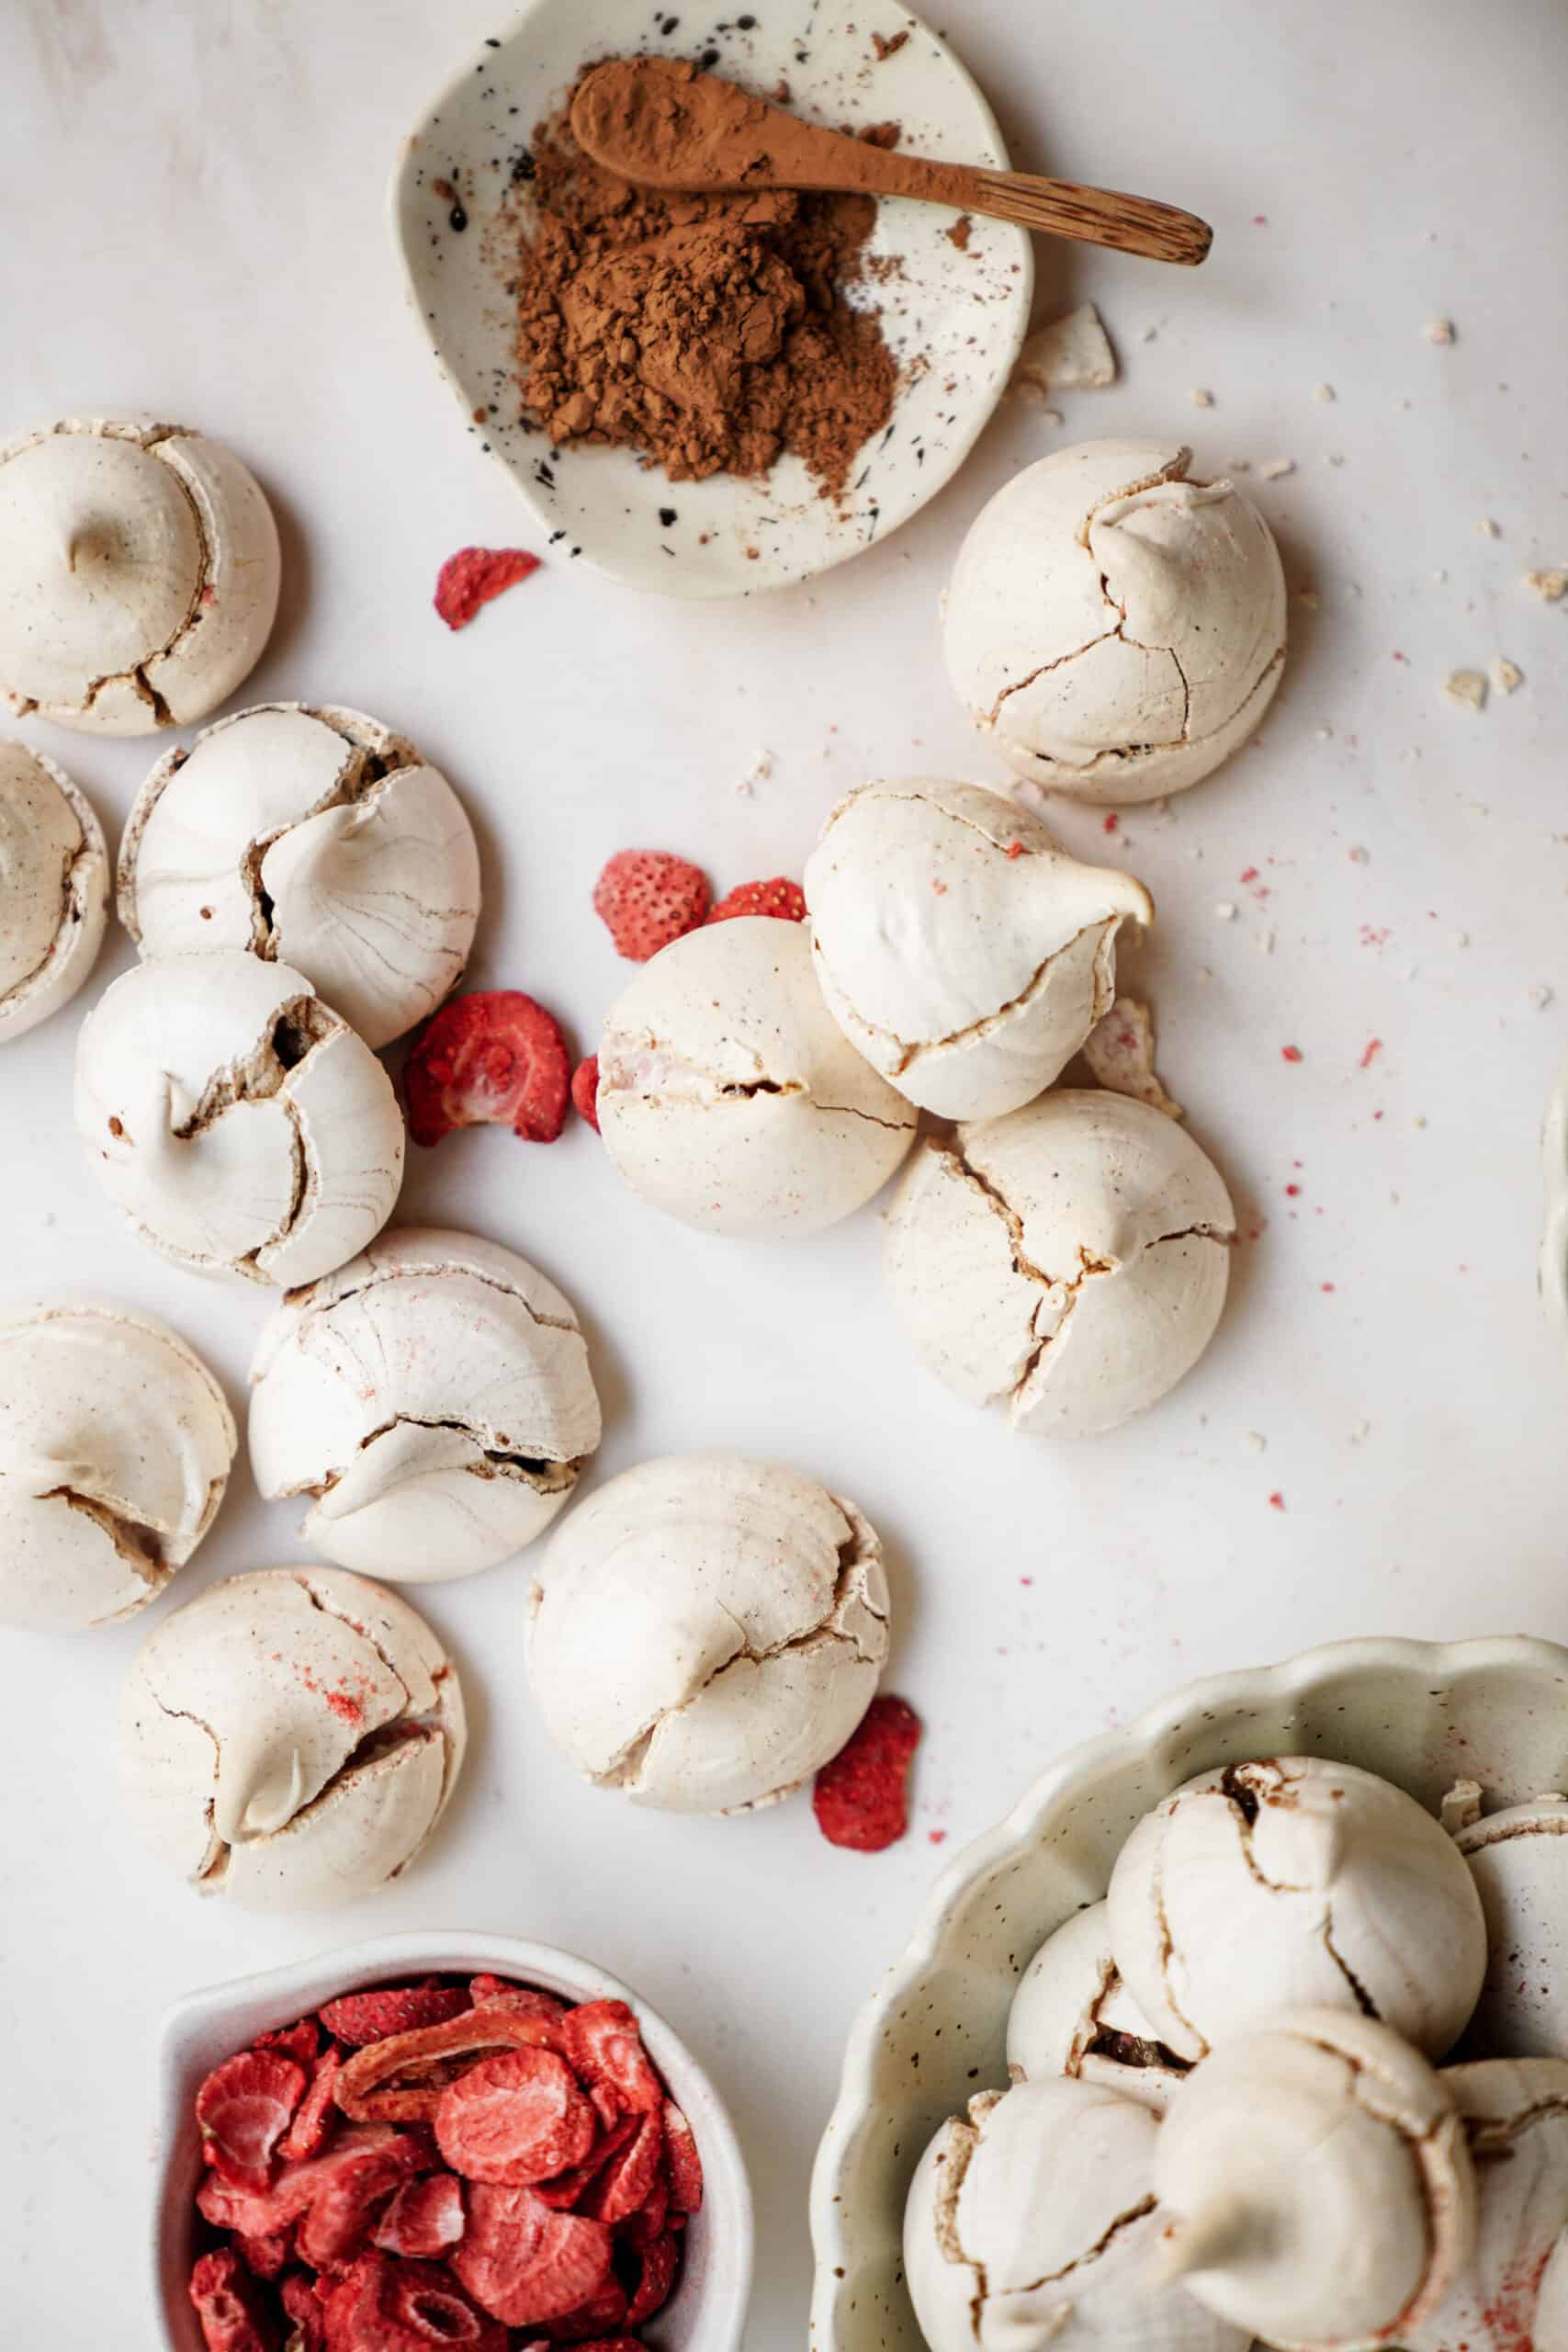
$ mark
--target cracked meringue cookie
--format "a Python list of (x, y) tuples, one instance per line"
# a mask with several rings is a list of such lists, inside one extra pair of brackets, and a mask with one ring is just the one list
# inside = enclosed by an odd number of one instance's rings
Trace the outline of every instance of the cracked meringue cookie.
[(1149, 2267), (1161, 2226), (1152, 2190), (1156, 2126), (1153, 2115), (1104, 2086), (1057, 2078), (1021, 2084), (1004, 2094), (982, 2093), (941, 2128), (920, 2159), (907, 2200), (904, 2231), (905, 2271), (916, 2315), (930, 2352), (1246, 2352), (1247, 2336), (1177, 2287), (1153, 2284)]
[(119, 916), (144, 957), (236, 947), (299, 968), (373, 1048), (384, 1046), (426, 1018), (463, 978), (481, 903), (479, 854), (469, 821), (448, 782), (404, 739), (355, 710), (279, 704), (255, 707), (226, 718), (162, 760), (143, 785), (125, 830), (118, 868)]
[(1159, 2113), (1190, 2069), (1162, 2042), (1123, 1984), (1111, 1951), (1107, 1904), (1101, 1901), (1075, 1915), (1043, 1942), (1021, 1981), (1008, 2018), (1006, 2055), (1014, 2078), (1032, 2081), (1065, 2075), (1104, 2086)]
[(1110, 1938), (1122, 1978), (1160, 2041), (1190, 2062), (1283, 2007), (1344, 2008), (1379, 2019), (1434, 2059), (1451, 2048), (1473, 2010), (1486, 1964), (1485, 1922), (1471, 1875), (1450, 1836), (1406, 1792), (1355, 1766), (1287, 1756), (1206, 1771), (1178, 1789), (1136, 1826), (1115, 1862), (1109, 1894)]
[(829, 816), (804, 873), (815, 967), (829, 1010), (852, 1046), (910, 1102), (948, 1119), (1001, 1116), (1031, 1101), (1054, 1081), (1115, 1000), (1115, 939), (1122, 921), (1152, 922), (1153, 902), (1129, 875), (1079, 865), (1034, 814), (978, 786), (919, 781), (870, 784), (842, 800)]
[(64, 1005), (85, 983), (99, 953), (107, 920), (108, 861), (102, 829), (89, 804), (64, 771), (49, 759), (12, 741), (0, 741), (0, 1043), (23, 1035)]
[(1553, 1792), (1475, 1820), (1457, 1833), (1456, 1847), (1468, 1864), (1485, 1917), (1488, 1943), (1487, 1970), (1472, 2021), (1475, 2043), (1498, 2057), (1568, 2058), (1568, 1801)]
[(1277, 547), (1258, 510), (1230, 483), (1191, 481), (1192, 452), (1174, 443), (1100, 439), (1055, 452), (1016, 475), (983, 509), (962, 545), (945, 602), (945, 643), (950, 679), (974, 723), (1018, 774), (1044, 788), (1122, 807), (1186, 788), (1212, 772), (1255, 730), (1279, 683), (1284, 654), (1287, 596)]
[(601, 1436), (601, 1415), (584, 1340), (570, 1301), (525, 1260), (497, 1245), (459, 1232), (408, 1227), (386, 1235), (337, 1272), (288, 1295), (262, 1332), (253, 1366), (249, 1439), (253, 1473), (264, 1497), (314, 1497), (299, 1532), (340, 1566), (398, 1580), (447, 1580), (491, 1566), (530, 1544), (563, 1507)]
[(1343, 2352), (1411, 2343), (1467, 2270), (1475, 2241), (1475, 2180), (1464, 2129), (1438, 2075), (1393, 2031), (1358, 2013), (1306, 2007), (1284, 2012), (1270, 2028), (1240, 2037), (1203, 2062), (1174, 2098), (1156, 2140), (1152, 2182), (1162, 2212), (1156, 2275), (1181, 2282), (1210, 2311), (1284, 2352)]
[(118, 1732), (121, 1790), (148, 1846), (201, 1894), (223, 1894), (243, 1908), (286, 1911), (323, 1907), (367, 1894), (405, 1871), (436, 1826), (458, 1776), (467, 1737), (457, 1674), (428, 1624), (400, 1598), (355, 1575), (295, 1566), (253, 1572), (221, 1581), (161, 1621), (136, 1654), (121, 1694)]
[(812, 1233), (847, 1217), (874, 1195), (908, 1153), (915, 1130), (915, 1111), (848, 1045), (822, 1002), (804, 924), (743, 916), (693, 931), (660, 951), (640, 970), (610, 1010), (599, 1050), (598, 1118), (603, 1139), (623, 1178), (645, 1199), (694, 1227), (732, 1236), (770, 1237)]
[(36, 714), (64, 727), (113, 735), (138, 735), (201, 719), (235, 691), (260, 659), (276, 616), (280, 576), (278, 536), (270, 507), (252, 474), (226, 447), (186, 428), (142, 419), (72, 419), (22, 435), (0, 449), (0, 698), (18, 716)]
[(136, 1232), (166, 1257), (195, 1272), (280, 1285), (311, 1282), (357, 1254), (387, 1221), (402, 1180), (404, 1126), (389, 1079), (368, 1047), (294, 968), (232, 950), (150, 960), (113, 982), (79, 1033), (74, 1118), (106, 1190)]
[(872, 1701), (887, 1654), (889, 1601), (878, 1536), (857, 1510), (808, 1476), (785, 1466), (716, 1453), (651, 1460), (618, 1476), (586, 1499), (550, 1543), (531, 1589), (530, 1680), (547, 1731), (582, 1774), (642, 1804), (675, 1812), (720, 1814), (755, 1808), (790, 1794), (843, 1747)]
[(1060, 1090), (998, 1120), (960, 1126), (952, 1137), (925, 1137), (897, 1190), (886, 1222), (886, 1267), (893, 1301), (919, 1360), (965, 1402), (1005, 1407), (1014, 1428), (1043, 1437), (1082, 1437), (1110, 1430), (1157, 1401), (1198, 1362), (1216, 1329), (1225, 1295), (1235, 1217), (1223, 1180), (1193, 1139), (1150, 1106), (1108, 1091)]
[(0, 1313), (0, 1624), (54, 1633), (87, 1630), (131, 1615), (158, 1595), (201, 1543), (221, 1502), (238, 1441), (234, 1421), (217, 1379), (181, 1339), (152, 1317), (96, 1302), (32, 1305)]
[(1562, 2352), (1567, 2338), (1561, 2315), (1538, 2325), (1540, 2303), (1551, 2304), (1543, 2274), (1568, 2230), (1568, 2065), (1555, 2060), (1499, 2058), (1444, 2069), (1438, 2079), (1460, 2117), (1475, 2175), (1476, 2219), (1474, 2253), (1439, 2307), (1401, 2338), (1403, 2352)]

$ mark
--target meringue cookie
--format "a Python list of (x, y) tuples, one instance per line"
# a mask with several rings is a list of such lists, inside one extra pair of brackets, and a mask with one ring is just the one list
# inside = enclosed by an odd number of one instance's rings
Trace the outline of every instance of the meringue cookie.
[(1123, 1984), (1111, 1948), (1108, 1905), (1102, 1901), (1075, 1915), (1044, 1941), (1021, 1980), (1009, 2016), (1006, 2048), (1009, 2066), (1016, 2080), (1067, 2075), (1101, 2086), (1161, 2113), (1188, 2069), (1166, 2046)]
[(101, 998), (79, 1034), (74, 1116), (106, 1189), (138, 1233), (166, 1256), (194, 1271), (281, 1285), (312, 1281), (355, 1256), (383, 1225), (395, 1202), (402, 1172), (405, 1130), (389, 1077), (368, 1048), (293, 967), (231, 950), (152, 960), (120, 977)]
[(1486, 1972), (1472, 2020), (1475, 2043), (1498, 2057), (1568, 2059), (1568, 1970), (1564, 1966), (1564, 1929), (1568, 1923), (1568, 1799), (1548, 1793), (1478, 1820), (1458, 1833), (1455, 1844), (1470, 1868), (1485, 1917), (1489, 1952)]
[(404, 740), (355, 710), (275, 703), (235, 713), (164, 757), (141, 787), (121, 842), (118, 873), (118, 913), (144, 956), (235, 947), (293, 964), (373, 1048), (382, 1046), (428, 1016), (462, 978), (481, 903), (479, 854), (470, 825), (449, 783)]
[(640, 970), (610, 1010), (599, 1051), (598, 1117), (603, 1138), (623, 1177), (642, 1197), (694, 1227), (729, 1235), (767, 1236), (812, 1233), (846, 1217), (873, 1196), (905, 1157), (915, 1134), (915, 1112), (845, 1041), (822, 1003), (804, 925), (769, 918), (738, 918), (693, 931), (659, 953)]
[(180, 1338), (152, 1317), (111, 1306), (85, 1302), (18, 1307), (0, 1314), (0, 1623), (52, 1633), (84, 1630), (130, 1616), (156, 1596), (200, 1544), (222, 1499), (238, 1440), (234, 1422), (217, 1379)]
[(1438, 2310), (1401, 2337), (1403, 2352), (1478, 2352), (1486, 2346), (1530, 2346), (1530, 2352), (1562, 2352), (1563, 2336), (1538, 2325), (1538, 2292), (1547, 2263), (1568, 2232), (1568, 2064), (1551, 2059), (1495, 2058), (1442, 2070), (1438, 2080), (1461, 2118), (1475, 2173), (1476, 2227), (1473, 2256)]
[(1153, 903), (1131, 876), (1079, 865), (1032, 813), (977, 786), (919, 781), (868, 785), (840, 802), (829, 816), (804, 873), (815, 965), (827, 1005), (849, 1042), (909, 1101), (946, 1119), (1000, 1116), (1032, 1100), (1054, 1081), (1114, 1001), (1115, 938), (1122, 921), (1152, 922)]
[(457, 1232), (407, 1227), (386, 1235), (337, 1272), (288, 1296), (262, 1332), (253, 1366), (249, 1442), (255, 1483), (265, 1497), (315, 1496), (299, 1532), (340, 1566), (400, 1579), (446, 1580), (489, 1567), (529, 1544), (563, 1507), (601, 1436), (601, 1415), (583, 1339), (569, 1299), (525, 1261), (496, 1244)]
[(950, 677), (973, 722), (1022, 778), (1085, 799), (1124, 806), (1185, 788), (1210, 773), (1254, 731), (1279, 683), (1285, 648), (1286, 594), (1278, 550), (1262, 515), (1231, 483), (1190, 481), (1191, 451), (1174, 443), (1100, 439), (1058, 451), (1018, 473), (983, 509), (962, 545), (945, 602), (945, 647)]
[(0, 698), (18, 716), (36, 713), (62, 726), (108, 734), (135, 735), (201, 719), (233, 692), (260, 659), (276, 616), (280, 578), (279, 540), (271, 510), (253, 475), (227, 448), (185, 428), (143, 419), (72, 419), (20, 435), (0, 450)]
[(119, 1717), (120, 1785), (137, 1826), (153, 1850), (202, 1894), (223, 1894), (246, 1909), (318, 1908), (368, 1894), (402, 1872), (442, 1815), (461, 1767), (467, 1733), (457, 1674), (429, 1626), (399, 1597), (345, 1572), (298, 1567), (256, 1571), (220, 1582), (162, 1621), (136, 1654), (122, 1693)]
[(645, 1462), (590, 1496), (552, 1540), (532, 1584), (529, 1673), (549, 1734), (586, 1777), (643, 1804), (682, 1813), (728, 1813), (787, 1796), (842, 1747), (869, 1705), (887, 1654), (889, 1602), (878, 1537), (859, 1511), (801, 1472), (716, 1453)]
[(1042, 1436), (1085, 1436), (1112, 1429), (1161, 1398), (1197, 1362), (1215, 1330), (1225, 1295), (1235, 1216), (1222, 1179), (1195, 1142), (1149, 1106), (1110, 1092), (1062, 1090), (998, 1120), (959, 1127), (953, 1138), (925, 1138), (897, 1191), (887, 1220), (886, 1270), (895, 1304), (919, 1359), (957, 1395), (976, 1405), (1004, 1404), (1015, 1428)]
[(904, 2229), (905, 2271), (919, 2329), (933, 2352), (1246, 2352), (1247, 2334), (1212, 2314), (1179, 2287), (1158, 2288), (1150, 2278), (1151, 2262), (1162, 2222), (1152, 2192), (1156, 2125), (1149, 2112), (1102, 2086), (1060, 2078), (1021, 2084), (1004, 2094), (982, 2093), (941, 2129), (919, 2161), (908, 2196)]
[(12, 741), (0, 741), (0, 1043), (26, 1033), (69, 1001), (88, 977), (100, 948), (107, 919), (108, 863), (102, 830), (88, 802), (65, 773), (51, 761)]

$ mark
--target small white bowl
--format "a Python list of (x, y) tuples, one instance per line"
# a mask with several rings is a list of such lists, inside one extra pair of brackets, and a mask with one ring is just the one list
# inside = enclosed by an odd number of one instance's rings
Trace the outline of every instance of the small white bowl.
[(922, 2341), (904, 2282), (900, 2239), (908, 2183), (931, 2134), (976, 2090), (1006, 2086), (1006, 2018), (1020, 1977), (1043, 1939), (1081, 1906), (1105, 1895), (1113, 1860), (1137, 1819), (1198, 1770), (1275, 1753), (1309, 1753), (1359, 1765), (1394, 1781), (1432, 1809), (1458, 1778), (1481, 1781), (1490, 1808), (1562, 1784), (1568, 1752), (1568, 1649), (1545, 1641), (1508, 1636), (1445, 1645), (1402, 1640), (1359, 1640), (1320, 1648), (1278, 1667), (1237, 1672), (1191, 1685), (1129, 1725), (1073, 1749), (1039, 1780), (1002, 1824), (958, 1855), (934, 1888), (913, 1941), (856, 2021), (846, 2052), (839, 2100), (816, 2159), (811, 2215), (817, 2269), (811, 2335), (813, 2352), (916, 2352)]
[[(513, 476), (551, 544), (640, 589), (698, 599), (744, 594), (807, 578), (862, 550), (908, 519), (953, 476), (996, 408), (1022, 343), (1032, 297), (1033, 251), (1025, 231), (976, 216), (964, 251), (948, 236), (955, 217), (942, 207), (885, 200), (867, 253), (875, 273), (867, 285), (902, 377), (890, 425), (863, 452), (842, 501), (821, 498), (800, 460), (785, 457), (760, 481), (726, 475), (674, 485), (629, 449), (573, 444), (554, 454), (545, 435), (522, 428), (507, 272), (516, 244), (527, 146), (536, 125), (558, 109), (587, 62), (615, 54), (713, 55), (713, 70), (762, 93), (787, 80), (793, 107), (810, 119), (852, 129), (897, 119), (909, 153), (1006, 169), (1008, 157), (992, 109), (951, 49), (899, 0), (862, 0), (852, 10), (819, 8), (818, 0), (777, 0), (713, 17), (644, 0), (531, 0), (502, 36), (488, 40), (427, 109), (406, 141), (389, 195), (412, 310), (474, 433)], [(878, 62), (873, 35), (897, 47)]]
[(403, 1934), (354, 1945), (197, 1993), (178, 2004), (164, 2021), (157, 2053), (157, 2119), (152, 2153), (152, 2191), (147, 2286), (155, 2342), (166, 2352), (205, 2352), (187, 2291), (195, 2232), (194, 2197), (202, 2168), (193, 2109), (196, 2092), (208, 2072), (263, 2031), (291, 2022), (339, 1994), (428, 1975), (491, 1973), (541, 1987), (573, 2002), (607, 1998), (626, 2000), (637, 2015), (650, 2058), (691, 2123), (705, 2174), (703, 2207), (687, 2227), (679, 2287), (652, 2326), (661, 2352), (739, 2352), (750, 2292), (753, 2247), (752, 2199), (740, 2148), (718, 2093), (695, 2057), (661, 2017), (614, 1977), (553, 1947), (496, 1936)]

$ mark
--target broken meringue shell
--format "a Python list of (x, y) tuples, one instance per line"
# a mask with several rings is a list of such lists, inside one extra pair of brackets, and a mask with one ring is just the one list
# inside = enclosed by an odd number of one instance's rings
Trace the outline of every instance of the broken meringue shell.
[(551, 1541), (532, 1583), (529, 1675), (549, 1734), (583, 1775), (641, 1804), (678, 1812), (718, 1814), (758, 1807), (789, 1794), (842, 1747), (869, 1705), (887, 1654), (889, 1601), (878, 1536), (858, 1510), (809, 1476), (785, 1466), (716, 1453), (647, 1461), (594, 1492)]
[(1488, 1967), (1472, 2022), (1476, 2045), (1499, 2057), (1568, 2058), (1568, 1798), (1547, 1793), (1483, 1818), (1458, 1831), (1455, 1844), (1469, 1866), (1486, 1920)]
[(244, 1908), (288, 1910), (321, 1907), (369, 1894), (405, 1870), (438, 1822), (460, 1770), (467, 1734), (457, 1673), (431, 1629), (401, 1598), (343, 1571), (291, 1566), (231, 1577), (162, 1620), (136, 1654), (122, 1693), (119, 1718), (120, 1784), (131, 1814), (149, 1846), (202, 1894), (222, 1894)]
[(426, 1018), (463, 978), (481, 903), (479, 854), (469, 821), (449, 783), (408, 741), (361, 713), (342, 707), (272, 703), (236, 713), (168, 752), (143, 784), (127, 825), (118, 865), (119, 916), (145, 957), (236, 947), (299, 968), (372, 1047), (380, 1047)]
[(51, 760), (9, 741), (0, 742), (0, 1043), (19, 1036), (64, 1005), (85, 983), (99, 953), (107, 920), (108, 862), (102, 829), (88, 802), (64, 771)]
[(1191, 450), (1172, 442), (1101, 439), (1061, 449), (1018, 473), (981, 511), (961, 548), (945, 601), (945, 646), (950, 678), (972, 721), (1022, 778), (1087, 800), (1125, 806), (1188, 787), (1213, 771), (1255, 730), (1282, 673), (1287, 601), (1279, 552), (1263, 516), (1231, 483), (1190, 481)]
[(915, 1111), (847, 1044), (822, 1002), (804, 924), (742, 916), (693, 931), (651, 957), (612, 1006), (600, 1045), (597, 1108), (601, 1135), (622, 1176), (644, 1199), (697, 1228), (739, 1237), (815, 1233), (852, 1214), (876, 1193), (907, 1154), (915, 1132)]
[(1152, 2189), (1156, 2125), (1149, 2112), (1102, 2086), (1059, 2077), (1020, 2084), (1005, 2094), (983, 2093), (941, 2128), (920, 2159), (908, 2197), (904, 2228), (905, 2272), (919, 2328), (931, 2352), (1079, 2352), (1111, 2346), (1119, 2352), (1245, 2352), (1247, 2337), (1177, 2287), (1152, 2287), (1149, 2267), (1161, 2225)]
[(1007, 2059), (1014, 2079), (1038, 2080), (1065, 2075), (1100, 2085), (1160, 2114), (1190, 2069), (1162, 2043), (1122, 1982), (1111, 1951), (1107, 1903), (1100, 1902), (1077, 1914), (1045, 1939), (1024, 1973), (1011, 2005), (1007, 2030)]
[(1381, 2020), (1434, 2059), (1450, 2049), (1472, 2011), (1487, 1961), (1482, 1905), (1454, 1842), (1411, 1796), (1366, 1770), (1314, 1758), (1283, 1757), (1207, 1770), (1176, 1790), (1137, 1825), (1114, 1864), (1108, 1898), (1111, 1939), (1122, 1974), (1160, 2041), (1191, 2062), (1283, 2007), (1344, 2008)]
[(311, 1282), (357, 1254), (387, 1220), (401, 1182), (405, 1130), (389, 1079), (368, 1047), (294, 968), (233, 950), (153, 959), (121, 976), (97, 1002), (80, 1033), (76, 1063), (75, 1121), (107, 1192), (135, 1230), (163, 1254), (196, 1272), (281, 1285)]
[(238, 1440), (234, 1421), (216, 1377), (179, 1336), (151, 1317), (121, 1307), (85, 1301), (16, 1307), (0, 1314), (0, 1623), (56, 1633), (85, 1630), (129, 1617), (155, 1597), (200, 1544), (222, 1499)]
[(131, 736), (199, 720), (234, 692), (260, 658), (276, 614), (280, 575), (279, 538), (270, 508), (254, 476), (225, 447), (187, 429), (146, 419), (71, 419), (22, 435), (0, 449), (0, 696), (17, 716), (37, 714), (63, 727)]
[(1552, 2059), (1497, 2058), (1445, 2069), (1438, 2077), (1461, 2120), (1475, 2175), (1476, 2227), (1473, 2256), (1439, 2307), (1401, 2338), (1403, 2352), (1550, 2352), (1551, 2339), (1536, 2327), (1538, 2299), (1548, 2262), (1568, 2230), (1568, 2065)]
[(1235, 1216), (1222, 1178), (1194, 1141), (1151, 1107), (1108, 1091), (1059, 1090), (1001, 1119), (960, 1126), (952, 1137), (925, 1137), (895, 1195), (887, 1221), (886, 1267), (895, 1306), (921, 1362), (966, 1402), (1006, 1407), (1014, 1428), (1040, 1436), (1087, 1436), (1112, 1429), (1161, 1398), (1199, 1360), (1216, 1328), (1226, 1292)]
[(445, 1580), (488, 1568), (530, 1544), (563, 1507), (601, 1436), (601, 1416), (583, 1338), (570, 1301), (526, 1261), (496, 1244), (457, 1232), (405, 1227), (386, 1235), (336, 1272), (288, 1295), (262, 1331), (253, 1365), (249, 1438), (253, 1473), (264, 1497), (314, 1496), (299, 1532), (341, 1566), (393, 1579)]
[(909, 1101), (948, 1119), (993, 1118), (1022, 1106), (1054, 1081), (1114, 1001), (1115, 939), (1122, 921), (1152, 922), (1149, 895), (1127, 874), (1080, 865), (1033, 814), (978, 786), (918, 780), (865, 785), (831, 812), (804, 871), (815, 967), (829, 1010), (851, 1045)]

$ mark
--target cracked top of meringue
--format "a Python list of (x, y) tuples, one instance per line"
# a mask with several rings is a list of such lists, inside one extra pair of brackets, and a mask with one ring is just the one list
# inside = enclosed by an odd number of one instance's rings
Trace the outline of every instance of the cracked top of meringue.
[(87, 978), (100, 947), (107, 919), (108, 864), (103, 832), (90, 804), (62, 768), (15, 741), (0, 741), (0, 1042), (23, 1035), (68, 1001)]

